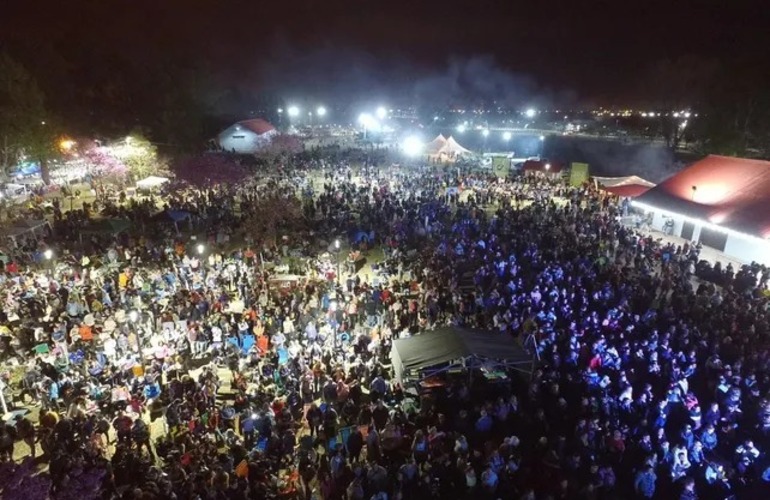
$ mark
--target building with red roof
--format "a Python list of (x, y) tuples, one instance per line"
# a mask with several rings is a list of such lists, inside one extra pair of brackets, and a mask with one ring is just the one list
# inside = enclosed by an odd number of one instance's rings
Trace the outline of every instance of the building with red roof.
[(274, 126), (265, 120), (259, 118), (240, 121), (218, 134), (217, 141), (222, 150), (242, 154), (254, 154), (269, 145), (273, 137), (277, 135), (278, 133)]
[(634, 205), (652, 215), (652, 227), (662, 229), (667, 223), (670, 228), (673, 221), (673, 234), (692, 241), (698, 241), (746, 263), (754, 261), (770, 264), (770, 179), (770, 162), (766, 161), (711, 155), (695, 163), (641, 195), (634, 201)]

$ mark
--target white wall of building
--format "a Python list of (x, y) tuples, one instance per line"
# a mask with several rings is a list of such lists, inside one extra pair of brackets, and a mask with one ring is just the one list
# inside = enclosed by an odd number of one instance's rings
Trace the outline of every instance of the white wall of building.
[(242, 126), (235, 124), (219, 134), (217, 139), (219, 144), (225, 151), (243, 154), (251, 154), (256, 152), (268, 145), (272, 137), (278, 133), (274, 130), (260, 135)]
[(754, 261), (766, 265), (770, 265), (770, 241), (763, 241), (750, 237), (744, 237), (730, 232), (727, 239), (724, 253), (729, 256), (733, 257), (740, 261), (748, 264)]
[[(727, 238), (724, 251), (722, 253), (731, 258), (747, 264), (755, 261), (766, 265), (770, 265), (770, 240), (763, 241), (759, 239), (730, 232)], [(663, 232), (666, 221), (670, 219), (674, 220), (673, 236), (681, 237), (684, 219), (680, 217), (672, 217), (664, 215), (659, 212), (653, 212), (653, 216), (651, 225), (653, 229)], [(703, 225), (695, 223), (691, 241), (699, 241), (701, 232)]]

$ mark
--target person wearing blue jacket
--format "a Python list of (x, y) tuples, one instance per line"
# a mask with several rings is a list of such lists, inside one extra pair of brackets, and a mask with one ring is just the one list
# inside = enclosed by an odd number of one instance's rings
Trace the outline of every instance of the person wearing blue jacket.
[(638, 498), (649, 499), (653, 497), (655, 493), (657, 477), (653, 469), (653, 467), (648, 465), (637, 473), (634, 482), (634, 489), (638, 497)]

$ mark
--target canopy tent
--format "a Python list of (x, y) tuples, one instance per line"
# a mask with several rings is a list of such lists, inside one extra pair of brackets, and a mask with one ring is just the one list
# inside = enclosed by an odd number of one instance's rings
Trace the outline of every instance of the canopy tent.
[(112, 219), (103, 219), (93, 222), (81, 230), (81, 234), (118, 234), (129, 229), (131, 225), (130, 220), (122, 219), (110, 218)]
[(158, 187), (170, 181), (168, 178), (156, 176), (148, 176), (146, 178), (136, 182), (136, 187), (142, 189), (150, 189)]
[(647, 186), (635, 184), (631, 184), (627, 185), (622, 185), (610, 187), (605, 187), (604, 190), (621, 198), (635, 198), (642, 195), (646, 192), (651, 188)]
[(635, 175), (630, 176), (614, 177), (594, 177), (594, 180), (599, 184), (607, 188), (628, 185), (634, 185), (645, 186), (649, 188), (654, 187), (655, 184)]
[(31, 236), (36, 239), (48, 229), (50, 228), (49, 222), (45, 220), (22, 220), (17, 222), (12, 226), (3, 228), (2, 231), (3, 236), (11, 241), (15, 247), (17, 244), (17, 238)]
[(394, 340), (390, 355), (396, 377), (399, 381), (408, 376), (410, 372), (432, 368), (449, 362), (447, 369), (454, 368), (474, 369), (492, 364), (499, 367), (516, 369), (531, 375), (534, 360), (518, 343), (509, 336), (493, 332), (459, 327), (445, 327), (408, 338)]
[(440, 154), (444, 154), (452, 157), (459, 156), (465, 154), (471, 154), (472, 152), (462, 146), (451, 136), (446, 140), (446, 143), (442, 149), (441, 148)]
[(430, 142), (425, 145), (424, 150), (425, 154), (432, 155), (438, 155), (442, 149), (447, 143), (447, 139), (440, 133), (434, 140)]

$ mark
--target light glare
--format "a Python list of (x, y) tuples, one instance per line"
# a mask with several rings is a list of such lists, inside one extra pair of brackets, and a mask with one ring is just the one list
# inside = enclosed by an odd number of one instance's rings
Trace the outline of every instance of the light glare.
[(418, 137), (414, 136), (409, 136), (403, 141), (402, 145), (402, 149), (405, 155), (413, 157), (418, 156), (422, 151), (423, 147), (423, 143)]

